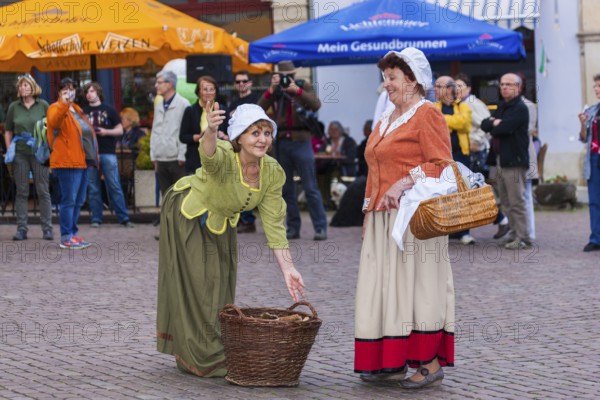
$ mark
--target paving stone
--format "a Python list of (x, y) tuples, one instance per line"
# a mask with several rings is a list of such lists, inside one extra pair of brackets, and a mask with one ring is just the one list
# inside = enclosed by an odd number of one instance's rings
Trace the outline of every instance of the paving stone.
[[(497, 246), (491, 238), (496, 227), (488, 226), (472, 230), (478, 244), (466, 247), (452, 241), (450, 245), (456, 293), (456, 368), (447, 368), (443, 386), (414, 392), (397, 387), (380, 387), (362, 383), (353, 371), (354, 298), (361, 244), (359, 228), (330, 228), (327, 242), (312, 242), (312, 229), (307, 213), (303, 215), (302, 239), (291, 243), (296, 265), (302, 273), (307, 287), (307, 296), (324, 322), (296, 388), (242, 388), (220, 379), (201, 379), (178, 371), (172, 357), (155, 352), (155, 328), (158, 249), (153, 226), (140, 224), (129, 230), (107, 223), (97, 230), (81, 225), (81, 233), (95, 244), (85, 252), (60, 251), (55, 244), (33, 240), (22, 243), (13, 243), (14, 226), (0, 225), (0, 399), (94, 398), (183, 399), (396, 399), (444, 398), (449, 399), (585, 399), (597, 397), (600, 386), (594, 379), (600, 372), (600, 365), (588, 362), (599, 358), (600, 304), (596, 288), (600, 287), (599, 254), (581, 252), (588, 236), (589, 214), (586, 209), (568, 212), (536, 211), (537, 239), (535, 248), (524, 251), (510, 251)], [(236, 303), (243, 307), (289, 307), (292, 303), (259, 227), (259, 233), (239, 235), (240, 261)]]

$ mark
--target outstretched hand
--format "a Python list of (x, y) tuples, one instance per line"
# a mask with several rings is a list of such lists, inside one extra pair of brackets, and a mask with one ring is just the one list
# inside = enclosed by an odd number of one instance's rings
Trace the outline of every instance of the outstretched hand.
[(304, 290), (304, 283), (301, 275), (296, 269), (292, 267), (292, 268), (283, 272), (285, 282), (288, 290), (293, 300), (296, 302), (305, 295)]
[(294, 266), (291, 255), (288, 248), (282, 249), (273, 249), (276, 260), (284, 277), (286, 286), (293, 300), (297, 301), (305, 295), (304, 290), (304, 283), (301, 275)]
[(206, 105), (206, 110), (208, 111), (207, 118), (208, 125), (207, 130), (213, 134), (217, 133), (219, 127), (225, 119), (225, 110), (221, 110), (218, 102), (209, 101)]

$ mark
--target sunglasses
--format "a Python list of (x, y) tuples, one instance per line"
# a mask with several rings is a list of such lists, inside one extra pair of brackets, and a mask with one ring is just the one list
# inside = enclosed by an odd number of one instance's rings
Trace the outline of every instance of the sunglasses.
[(235, 80), (235, 83), (238, 84), (244, 84), (250, 81), (251, 80)]
[(26, 74), (22, 74), (17, 77), (17, 81), (18, 80), (25, 78), (33, 79), (33, 77), (28, 73), (24, 73)]

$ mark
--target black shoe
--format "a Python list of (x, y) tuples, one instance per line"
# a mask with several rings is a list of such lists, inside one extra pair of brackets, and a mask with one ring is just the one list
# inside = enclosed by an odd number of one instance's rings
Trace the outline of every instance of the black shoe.
[(497, 233), (492, 237), (495, 239), (499, 239), (503, 237), (509, 232), (510, 228), (508, 224), (501, 224), (498, 226), (498, 230)]
[(376, 374), (366, 373), (360, 373), (360, 379), (366, 382), (371, 383), (398, 383), (404, 379), (408, 369), (406, 365), (402, 370), (392, 373), (380, 373)]
[(13, 236), (13, 240), (16, 241), (20, 241), (27, 240), (27, 232), (24, 230), (18, 230), (16, 234)]
[(300, 237), (300, 235), (298, 231), (292, 230), (287, 230), (286, 233), (286, 237), (288, 240), (293, 239), (299, 239)]
[(255, 223), (245, 223), (240, 221), (237, 226), (237, 232), (238, 234), (249, 233), (255, 233), (256, 231), (256, 227)]
[(588, 252), (600, 250), (600, 244), (590, 243), (589, 243), (584, 247), (583, 251), (586, 252)]
[(444, 377), (444, 373), (441, 367), (435, 372), (431, 374), (427, 368), (422, 367), (418, 370), (424, 378), (419, 381), (414, 381), (409, 378), (401, 381), (401, 386), (406, 389), (418, 389), (426, 387), (436, 386), (440, 384)]
[(54, 240), (53, 234), (52, 230), (48, 229), (43, 231), (43, 240), (47, 240), (50, 241)]
[(327, 239), (327, 234), (325, 230), (318, 230), (320, 231), (316, 231), (314, 236), (313, 240), (318, 241), (328, 240)]

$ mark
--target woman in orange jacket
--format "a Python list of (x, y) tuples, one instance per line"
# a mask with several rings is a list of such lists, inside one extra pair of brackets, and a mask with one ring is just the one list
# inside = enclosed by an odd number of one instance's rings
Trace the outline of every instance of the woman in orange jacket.
[(87, 188), (87, 166), (97, 165), (98, 160), (95, 132), (78, 106), (74, 104), (75, 94), (74, 81), (70, 78), (64, 78), (59, 84), (59, 95), (57, 101), (48, 107), (47, 116), (47, 137), (51, 149), (50, 166), (58, 178), (61, 194), (59, 207), (60, 237), (60, 248), (82, 249), (91, 245), (78, 235), (77, 223), (81, 208), (85, 201)]

